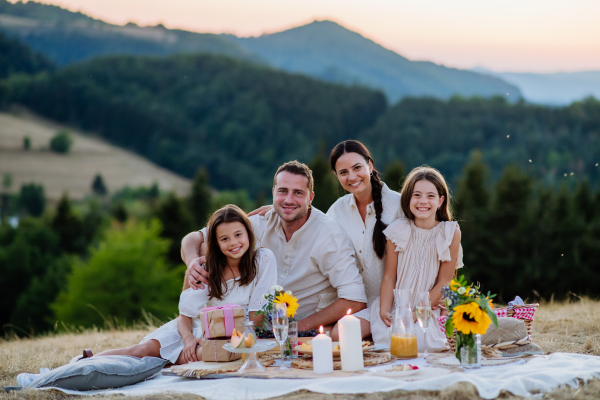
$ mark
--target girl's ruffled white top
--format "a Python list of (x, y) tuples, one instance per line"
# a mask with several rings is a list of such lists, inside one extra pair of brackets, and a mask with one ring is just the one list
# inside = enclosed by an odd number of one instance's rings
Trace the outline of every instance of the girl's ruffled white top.
[[(449, 247), (456, 231), (459, 227), (457, 222), (441, 222), (432, 229), (423, 229), (418, 227), (411, 221), (407, 219), (399, 219), (390, 224), (384, 232), (387, 238), (395, 244), (398, 258), (396, 289), (413, 289), (413, 293), (421, 291), (431, 291), (436, 282), (441, 262), (451, 260)], [(380, 303), (378, 298), (371, 308), (371, 330), (375, 344), (389, 344), (390, 330), (380, 318)], [(440, 314), (440, 309), (434, 310), (427, 334), (427, 345), (430, 352), (443, 351), (448, 348), (445, 334), (441, 332), (437, 325), (437, 318)], [(415, 321), (415, 326), (417, 334), (418, 348), (421, 353), (424, 349), (423, 334)], [(456, 268), (461, 268), (463, 264), (462, 245), (459, 252)], [(412, 300), (413, 311), (415, 306), (416, 296)]]
[[(194, 290), (190, 288), (181, 293), (179, 305), (179, 313), (192, 318), (193, 333), (196, 338), (202, 337), (202, 322), (199, 317), (201, 309), (206, 307), (221, 306), (229, 303), (247, 307), (249, 312), (261, 310), (264, 302), (264, 295), (268, 293), (271, 287), (277, 283), (277, 267), (275, 257), (271, 250), (261, 247), (257, 252), (257, 274), (255, 278), (250, 284), (243, 286), (238, 285), (239, 278), (226, 281), (227, 289), (222, 301), (214, 298), (209, 300), (208, 288)], [(161, 357), (175, 363), (184, 347), (183, 342), (178, 330), (176, 320), (172, 320), (145, 337), (142, 342), (152, 339), (158, 340), (161, 346), (160, 352)]]
[[(336, 201), (327, 211), (327, 215), (335, 219), (351, 240), (355, 253), (358, 268), (364, 284), (367, 298), (367, 307), (371, 306), (374, 300), (378, 298), (385, 266), (385, 256), (380, 260), (374, 252), (372, 239), (376, 218), (374, 203), (370, 203), (367, 207), (367, 213), (364, 223), (359, 212), (353, 194), (347, 194)], [(383, 184), (382, 193), (382, 202), (383, 210), (381, 219), (385, 224), (389, 224), (395, 220), (404, 217), (400, 204), (400, 193), (393, 191)], [(357, 317), (370, 321), (370, 310), (368, 308), (353, 314)]]

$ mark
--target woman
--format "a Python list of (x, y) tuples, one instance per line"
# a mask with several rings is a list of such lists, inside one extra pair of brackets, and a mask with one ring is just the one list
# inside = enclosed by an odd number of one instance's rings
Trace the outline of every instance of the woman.
[[(347, 140), (336, 145), (332, 151), (329, 158), (330, 168), (335, 174), (343, 188), (350, 193), (340, 198), (328, 210), (327, 215), (335, 219), (350, 238), (355, 250), (358, 269), (362, 275), (367, 297), (367, 308), (353, 315), (360, 319), (363, 338), (370, 334), (370, 308), (373, 301), (379, 296), (385, 265), (386, 238), (382, 231), (394, 220), (404, 217), (400, 204), (400, 193), (391, 190), (381, 180), (373, 162), (370, 152), (361, 142), (354, 140)], [(332, 333), (333, 338), (337, 337), (337, 324)]]

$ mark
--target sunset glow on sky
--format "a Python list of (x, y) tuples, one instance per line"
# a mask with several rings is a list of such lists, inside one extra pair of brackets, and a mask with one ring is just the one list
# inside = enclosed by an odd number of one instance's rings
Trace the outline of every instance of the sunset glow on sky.
[(241, 36), (254, 36), (266, 33), (271, 33), (306, 24), (316, 19), (330, 19), (412, 60), (427, 60), (453, 67), (466, 68), (481, 66), (498, 71), (541, 72), (600, 70), (600, 0), (594, 0), (432, 0), (426, 1), (402, 0), (167, 0), (41, 0), (45, 3), (58, 5), (119, 25), (132, 21), (142, 26), (162, 23), (169, 28), (177, 28), (199, 32), (232, 33)]

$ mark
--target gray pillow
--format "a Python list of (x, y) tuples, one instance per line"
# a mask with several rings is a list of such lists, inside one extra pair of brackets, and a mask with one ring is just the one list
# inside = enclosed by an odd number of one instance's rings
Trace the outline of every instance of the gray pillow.
[(41, 376), (32, 382), (29, 386), (34, 388), (47, 387), (56, 387), (65, 389), (82, 391), (89, 390), (114, 388), (134, 384), (144, 380), (162, 369), (168, 361), (161, 358), (149, 357), (140, 358), (122, 355), (96, 356), (57, 368)]

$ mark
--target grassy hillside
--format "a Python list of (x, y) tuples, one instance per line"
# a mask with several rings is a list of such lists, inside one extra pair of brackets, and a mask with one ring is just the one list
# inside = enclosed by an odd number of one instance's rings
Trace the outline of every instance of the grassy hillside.
[[(0, 112), (0, 176), (9, 173), (13, 176), (12, 190), (17, 192), (22, 184), (34, 182), (43, 184), (48, 198), (56, 201), (66, 190), (71, 198), (80, 199), (91, 193), (91, 183), (97, 173), (101, 174), (110, 192), (129, 186), (136, 187), (141, 185), (150, 186), (157, 181), (161, 190), (172, 190), (181, 195), (188, 194), (190, 187), (189, 181), (153, 164), (140, 156), (108, 144), (99, 139), (73, 130), (74, 142), (71, 152), (65, 156), (48, 151), (49, 140), (62, 126), (26, 114), (16, 115)], [(31, 139), (32, 146), (30, 151), (23, 151), (23, 139), (26, 135)]]
[(456, 93), (466, 97), (475, 96), (487, 97), (501, 95), (515, 101), (521, 97), (518, 88), (497, 78), (472, 72), (446, 67), (429, 62), (417, 62), (409, 60), (394, 52), (334, 22), (325, 20), (315, 22), (285, 31), (259, 37), (243, 38), (230, 37), (236, 42), (251, 52), (256, 54), (274, 66), (288, 71), (303, 73), (329, 81), (363, 85), (384, 91), (392, 102), (407, 96), (429, 96), (439, 98), (448, 98)]

